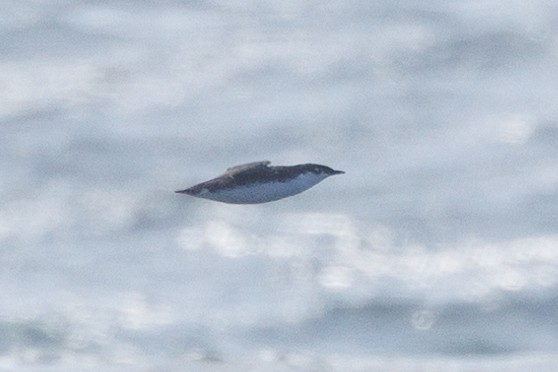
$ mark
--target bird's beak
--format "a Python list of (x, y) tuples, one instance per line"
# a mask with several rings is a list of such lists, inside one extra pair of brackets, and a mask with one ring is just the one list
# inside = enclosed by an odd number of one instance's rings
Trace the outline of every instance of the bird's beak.
[(341, 174), (345, 174), (345, 172), (343, 171), (337, 170), (333, 171), (335, 172), (334, 175)]

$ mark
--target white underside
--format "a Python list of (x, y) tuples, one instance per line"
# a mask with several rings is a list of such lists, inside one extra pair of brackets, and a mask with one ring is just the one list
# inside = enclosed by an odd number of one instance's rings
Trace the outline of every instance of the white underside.
[(197, 195), (199, 197), (228, 203), (241, 204), (248, 204), (263, 203), (277, 200), (297, 194), (310, 188), (326, 178), (325, 176), (312, 174), (303, 174), (292, 180), (285, 182), (275, 182), (270, 184), (260, 183), (222, 190), (217, 192), (209, 193), (209, 192)]

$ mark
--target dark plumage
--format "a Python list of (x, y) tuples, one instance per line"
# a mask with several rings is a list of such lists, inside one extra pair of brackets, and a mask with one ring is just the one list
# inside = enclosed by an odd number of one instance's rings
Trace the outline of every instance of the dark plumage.
[(319, 164), (304, 164), (292, 166), (269, 166), (270, 161), (262, 161), (237, 166), (227, 169), (226, 174), (183, 190), (175, 192), (230, 203), (246, 204), (259, 203), (276, 200), (304, 191), (329, 176), (344, 173)]

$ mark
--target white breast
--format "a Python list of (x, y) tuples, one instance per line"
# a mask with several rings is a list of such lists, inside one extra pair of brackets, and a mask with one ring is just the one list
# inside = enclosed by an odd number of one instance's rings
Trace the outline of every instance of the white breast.
[(237, 187), (220, 190), (210, 193), (206, 193), (202, 195), (198, 195), (199, 197), (228, 203), (239, 204), (248, 204), (263, 203), (277, 200), (300, 193), (312, 187), (327, 177), (323, 175), (318, 175), (311, 173), (305, 173), (289, 181), (284, 182), (262, 183), (257, 183), (245, 185)]

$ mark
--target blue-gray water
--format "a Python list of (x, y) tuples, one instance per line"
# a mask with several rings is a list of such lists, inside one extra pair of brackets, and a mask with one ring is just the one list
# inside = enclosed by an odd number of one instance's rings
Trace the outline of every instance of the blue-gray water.
[[(0, 371), (498, 371), (554, 371), (558, 361), (558, 6), (552, 1), (219, 1), (5, 1), (0, 7)], [(215, 176), (231, 165), (268, 159), (275, 164), (321, 163), (347, 172), (293, 198), (258, 206), (231, 206), (172, 193)]]

